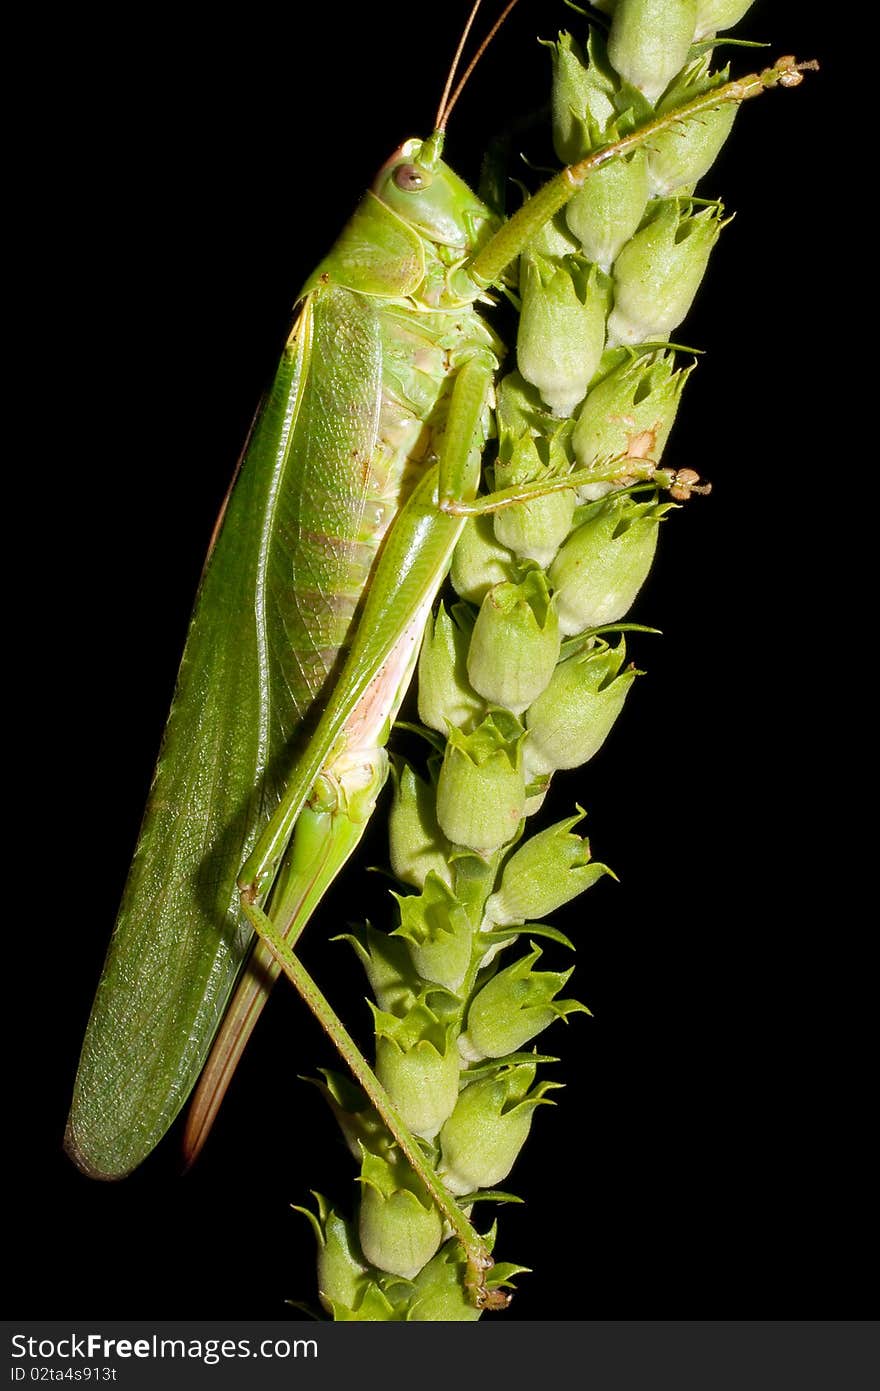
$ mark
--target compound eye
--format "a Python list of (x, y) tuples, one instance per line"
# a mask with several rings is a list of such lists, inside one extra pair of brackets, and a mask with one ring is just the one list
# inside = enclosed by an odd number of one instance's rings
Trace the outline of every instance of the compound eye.
[(432, 181), (431, 176), (427, 171), (423, 170), (412, 164), (402, 164), (395, 169), (393, 179), (396, 186), (403, 191), (417, 191), (427, 188)]

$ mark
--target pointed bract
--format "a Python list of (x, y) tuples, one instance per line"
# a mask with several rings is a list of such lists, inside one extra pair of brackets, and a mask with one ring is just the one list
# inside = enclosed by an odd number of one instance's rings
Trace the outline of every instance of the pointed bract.
[(488, 1057), (501, 1057), (519, 1049), (556, 1019), (573, 1012), (589, 1012), (577, 1001), (555, 999), (572, 972), (536, 972), (531, 969), (542, 954), (536, 946), (530, 954), (495, 975), (477, 994), (469, 1009), (466, 1033), (459, 1042), (462, 1055), (472, 1060)]
[[(673, 352), (660, 351), (628, 356), (591, 389), (581, 409), (572, 437), (572, 444), (579, 468), (606, 467), (611, 460), (620, 460), (621, 474), (626, 476), (627, 459), (659, 462), (676, 416), (683, 388), (691, 368), (676, 371)], [(594, 500), (590, 484), (579, 488), (580, 500)], [(599, 496), (604, 495), (610, 485), (604, 484)]]
[(485, 714), (485, 706), (469, 683), (466, 664), (470, 638), (470, 623), (464, 612), (464, 606), (456, 606), (457, 611), (454, 619), (441, 603), (435, 618), (427, 623), (420, 653), (418, 669), (418, 700), (419, 718), (428, 727), (445, 734), (449, 724), (466, 728), (471, 727)]
[(655, 102), (684, 64), (694, 37), (697, 22), (698, 0), (616, 0), (608, 43), (608, 55), (614, 67), (621, 76), (644, 94), (649, 101)]
[(439, 824), (451, 842), (477, 851), (490, 852), (512, 839), (523, 813), (525, 795), (521, 751), (525, 731), (514, 716), (500, 710), (487, 716), (472, 735), (464, 735), (454, 729), (450, 731), (437, 789), (437, 815)]
[[(571, 528), (576, 498), (574, 489), (549, 492), (498, 510), (494, 516), (495, 538), (521, 560), (532, 561), (545, 568), (549, 565)], [(547, 439), (524, 435), (511, 446), (506, 457), (499, 457), (495, 467), (495, 487), (500, 490), (513, 485), (551, 483), (568, 468), (568, 459), (560, 438)]]
[(674, 504), (637, 503), (627, 496), (599, 504), (597, 513), (575, 531), (561, 549), (550, 570), (561, 630), (566, 635), (579, 633), (588, 628), (615, 622), (627, 613), (649, 572), (656, 548), (658, 524)]
[(639, 149), (629, 158), (612, 161), (597, 170), (569, 202), (566, 209), (566, 225), (580, 243), (584, 256), (606, 272), (610, 270), (620, 251), (640, 225), (648, 200), (648, 159), (644, 150)]
[(636, 344), (665, 337), (682, 322), (688, 311), (704, 274), (710, 254), (722, 227), (722, 205), (717, 202), (695, 211), (690, 199), (658, 199), (651, 218), (623, 248), (614, 265), (614, 307), (608, 319), (608, 344)]
[[(647, 153), (647, 164), (652, 196), (665, 197), (679, 190), (690, 190), (710, 169), (731, 131), (738, 109), (734, 103), (723, 103), (696, 118), (678, 123), (673, 129), (658, 133)], [(726, 69), (714, 75), (709, 75), (707, 55), (688, 65), (678, 77), (658, 107), (658, 113), (679, 106), (728, 79), (729, 73)]]
[(468, 676), (472, 685), (488, 702), (502, 706), (519, 716), (545, 688), (554, 670), (560, 651), (559, 622), (543, 571), (532, 567), (519, 583), (506, 583), (495, 586), (485, 596), (475, 624), (467, 657)]
[(517, 362), (521, 375), (539, 390), (544, 401), (553, 413), (560, 416), (569, 415), (584, 398), (590, 381), (599, 366), (605, 343), (607, 314), (611, 299), (611, 284), (603, 272), (580, 255), (571, 255), (557, 261), (531, 251), (523, 256), (521, 263), (522, 306), (517, 339)]
[(525, 716), (529, 736), (524, 745), (524, 764), (527, 780), (585, 764), (600, 748), (617, 718), (638, 672), (632, 667), (620, 671), (625, 655), (625, 643), (622, 637), (615, 649), (600, 641), (558, 665), (545, 692), (533, 703)]
[(448, 1240), (415, 1278), (407, 1317), (409, 1321), (477, 1321), (482, 1314), (469, 1296), (466, 1287), (466, 1264), (459, 1243), (454, 1240)]
[(589, 841), (572, 833), (574, 828), (585, 816), (581, 812), (543, 830), (521, 843), (504, 865), (499, 889), (487, 901), (485, 911), (486, 921), (495, 925), (506, 926), (544, 917), (585, 891), (608, 871), (605, 865), (591, 861)]
[(353, 1307), (358, 1303), (364, 1292), (367, 1281), (367, 1268), (363, 1260), (353, 1225), (347, 1221), (334, 1209), (328, 1207), (322, 1215), (323, 1239), (319, 1242), (318, 1257), (318, 1289), (321, 1302), (328, 1311), (336, 1304)]
[(393, 1162), (363, 1151), (360, 1179), (361, 1193), (359, 1220), (360, 1245), (366, 1258), (381, 1270), (410, 1279), (417, 1275), (439, 1247), (442, 1236), (442, 1223), (436, 1208), (405, 1159)]
[(397, 898), (402, 922), (392, 935), (406, 941), (414, 969), (424, 979), (454, 991), (459, 988), (471, 964), (473, 949), (473, 930), (470, 917), (465, 906), (439, 876), (431, 872), (427, 877), (421, 894)]
[(468, 602), (479, 604), (493, 584), (512, 579), (514, 555), (496, 539), (491, 516), (468, 517), (454, 553), (450, 574), (450, 579), (457, 594)]
[(376, 1033), (376, 1073), (410, 1130), (422, 1138), (433, 1139), (455, 1106), (458, 1090), (460, 1063), (456, 1046), (457, 1026), (455, 1021), (444, 1023), (422, 999), (402, 1019), (372, 1006)]
[(455, 1109), (440, 1133), (441, 1160), (438, 1172), (451, 1192), (462, 1195), (487, 1187), (493, 1187), (508, 1176), (529, 1133), (535, 1108), (547, 1100), (545, 1094), (554, 1084), (547, 1082), (529, 1092), (535, 1073), (535, 1065), (521, 1064), (513, 1067), (503, 1067), (495, 1075), (469, 1084), (462, 1090)]

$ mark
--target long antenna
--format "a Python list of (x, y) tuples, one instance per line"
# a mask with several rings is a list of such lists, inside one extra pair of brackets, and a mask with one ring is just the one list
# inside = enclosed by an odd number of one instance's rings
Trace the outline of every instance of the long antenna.
[[(475, 68), (504, 22), (519, 1), (509, 0), (507, 4), (476, 52), (445, 107), (442, 101), (437, 120), (436, 130), (445, 130), (449, 116), (462, 93)], [(451, 83), (460, 52), (479, 5), (479, 0), (477, 1), (465, 31), (447, 87), (447, 91)], [(444, 91), (444, 103), (448, 93)]]
[(481, 5), (482, 0), (475, 0), (471, 11), (463, 30), (449, 70), (436, 116), (434, 130), (445, 130), (445, 121), (444, 108), (452, 86), (462, 55), (469, 34)]

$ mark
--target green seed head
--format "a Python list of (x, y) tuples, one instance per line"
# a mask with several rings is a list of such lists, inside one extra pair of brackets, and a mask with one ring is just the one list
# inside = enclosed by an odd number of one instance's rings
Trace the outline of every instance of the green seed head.
[(318, 1253), (318, 1286), (320, 1299), (325, 1308), (330, 1309), (330, 1301), (345, 1305), (355, 1305), (364, 1286), (365, 1268), (359, 1254), (357, 1240), (353, 1227), (335, 1212), (331, 1210), (327, 1219), (324, 1242)]
[(615, 622), (627, 613), (649, 572), (656, 548), (658, 524), (674, 504), (635, 503), (627, 496), (600, 504), (600, 510), (573, 533), (561, 549), (550, 570), (550, 580), (554, 590), (563, 635), (579, 633), (589, 628)]
[(485, 918), (494, 925), (507, 926), (544, 917), (583, 892), (608, 871), (606, 866), (591, 861), (589, 841), (572, 833), (574, 827), (584, 818), (581, 812), (536, 834), (519, 846), (505, 864), (499, 889), (487, 900)]
[(655, 102), (684, 64), (694, 37), (697, 22), (698, 0), (616, 0), (608, 43), (608, 56), (615, 69), (628, 82), (644, 94), (648, 101)]
[(304, 1208), (297, 1209), (311, 1224), (317, 1242), (318, 1287), (319, 1297), (324, 1308), (333, 1314), (335, 1306), (354, 1308), (360, 1301), (368, 1283), (367, 1269), (361, 1256), (353, 1226), (331, 1207), (322, 1195), (316, 1193), (317, 1213)]
[(544, 1095), (554, 1084), (546, 1083), (529, 1093), (535, 1074), (535, 1064), (522, 1064), (501, 1068), (494, 1076), (475, 1081), (464, 1087), (452, 1114), (445, 1123), (440, 1135), (441, 1153), (439, 1176), (453, 1194), (461, 1195), (497, 1185), (508, 1176), (528, 1135), (535, 1108), (548, 1100)]
[(406, 1161), (385, 1159), (363, 1150), (360, 1181), (362, 1187), (359, 1220), (359, 1235), (361, 1248), (366, 1259), (380, 1269), (407, 1279), (414, 1278), (435, 1253), (442, 1238), (442, 1222), (437, 1209)]
[(460, 727), (472, 726), (484, 712), (483, 704), (468, 682), (466, 667), (466, 658), (470, 637), (468, 616), (462, 606), (457, 606), (454, 619), (441, 604), (435, 619), (427, 624), (418, 664), (418, 708), (421, 722), (445, 735), (448, 723)]
[(423, 979), (443, 986), (453, 992), (458, 989), (471, 964), (473, 934), (470, 918), (464, 905), (438, 875), (429, 872), (421, 894), (398, 898), (401, 921), (393, 936), (406, 942), (414, 968)]
[[(571, 440), (578, 466), (607, 465), (610, 460), (620, 459), (623, 472), (628, 458), (659, 462), (676, 416), (682, 390), (690, 369), (674, 371), (674, 354), (661, 352), (628, 357), (590, 390), (579, 416)], [(580, 500), (591, 500), (595, 488), (607, 491), (604, 485), (587, 485), (578, 491)]]
[(572, 163), (584, 157), (598, 142), (598, 138), (614, 115), (613, 86), (609, 78), (594, 61), (589, 46), (587, 60), (569, 33), (561, 32), (557, 43), (548, 43), (553, 64), (552, 111), (554, 145), (557, 156), (563, 164)]
[(519, 1049), (557, 1018), (562, 1018), (573, 1012), (588, 1012), (578, 1001), (555, 999), (571, 974), (571, 970), (563, 973), (534, 971), (532, 967), (542, 953), (535, 946), (530, 954), (495, 975), (475, 997), (468, 1012), (467, 1031), (459, 1041), (462, 1055), (472, 1059), (503, 1056)]
[[(555, 481), (570, 468), (571, 461), (570, 439), (571, 421), (559, 422), (549, 414), (534, 386), (526, 382), (518, 371), (504, 377), (497, 391), (498, 456), (494, 468), (494, 487), (501, 489), (518, 485)], [(565, 490), (534, 497), (525, 502), (501, 508), (493, 514), (494, 537), (520, 560), (531, 560), (546, 568), (570, 528), (573, 496)], [(508, 563), (507, 572), (498, 578), (510, 580), (517, 577)], [(479, 595), (479, 602), (485, 597), (485, 587)]]
[(454, 588), (461, 598), (478, 605), (492, 585), (511, 578), (513, 571), (513, 557), (510, 551), (497, 541), (491, 516), (480, 516), (467, 519), (453, 555), (450, 577)]
[(608, 319), (608, 344), (637, 344), (666, 336), (684, 319), (700, 284), (711, 252), (722, 227), (722, 204), (714, 203), (695, 212), (689, 199), (658, 200), (652, 218), (623, 248), (614, 266), (614, 307)]
[[(676, 123), (675, 128), (659, 133), (652, 141), (646, 158), (652, 196), (665, 197), (679, 190), (689, 189), (708, 172), (731, 131), (738, 109), (736, 104), (727, 102), (688, 120)], [(686, 67), (657, 108), (659, 112), (679, 106), (726, 81), (729, 75), (727, 70), (710, 76), (708, 69), (708, 58), (704, 57)]]
[(517, 363), (523, 378), (538, 388), (544, 401), (555, 415), (568, 416), (584, 397), (591, 379), (598, 368), (605, 342), (606, 321), (611, 295), (610, 281), (598, 268), (579, 255), (566, 256), (559, 262), (528, 251), (521, 259), (522, 308), (517, 339)]
[(365, 970), (370, 985), (381, 1007), (398, 1012), (408, 1009), (413, 1003), (421, 984), (406, 945), (387, 933), (375, 931), (369, 924), (362, 928), (341, 935), (355, 950)]
[(559, 423), (551, 419), (535, 387), (526, 381), (518, 371), (513, 371), (503, 378), (497, 389), (497, 419), (500, 455), (508, 460), (518, 442), (528, 434), (540, 435), (551, 434), (560, 429)]
[(376, 1032), (376, 1073), (409, 1128), (424, 1139), (433, 1139), (454, 1107), (457, 1099), (460, 1062), (456, 1042), (457, 1029), (454, 1022), (444, 1022), (423, 1000), (401, 1018), (372, 1007)]
[(528, 248), (543, 257), (561, 259), (579, 250), (577, 241), (569, 232), (563, 210), (546, 222), (534, 236)]
[(525, 729), (513, 715), (499, 710), (487, 716), (472, 734), (466, 735), (453, 728), (450, 732), (437, 787), (437, 818), (443, 832), (453, 843), (477, 851), (490, 852), (513, 838), (522, 817), (525, 797), (521, 752)]
[(449, 882), (451, 875), (448, 863), (448, 845), (436, 821), (434, 788), (414, 772), (408, 764), (398, 769), (393, 766), (394, 795), (389, 818), (390, 861), (393, 872), (400, 881), (418, 888), (422, 888), (429, 871)]
[(519, 715), (545, 689), (558, 660), (560, 645), (559, 624), (544, 572), (533, 567), (520, 583), (504, 583), (493, 587), (484, 599), (477, 617), (467, 658), (468, 675), (472, 686), (490, 703), (500, 705)]
[(636, 231), (644, 214), (648, 197), (648, 161), (644, 150), (639, 149), (630, 158), (614, 160), (596, 170), (569, 202), (565, 214), (568, 228), (577, 239), (586, 258), (596, 263), (605, 271), (609, 271), (620, 250)]
[(322, 1077), (308, 1079), (319, 1091), (332, 1110), (348, 1147), (354, 1158), (360, 1160), (362, 1145), (376, 1153), (388, 1148), (388, 1131), (361, 1088), (345, 1077), (328, 1069), (321, 1069)]
[[(752, 5), (755, 0), (697, 0), (697, 13), (695, 39), (699, 40), (718, 31), (733, 27)], [(594, 8), (612, 15), (619, 0), (594, 0)]]
[(482, 1314), (468, 1294), (466, 1284), (467, 1266), (460, 1244), (455, 1238), (446, 1242), (416, 1277), (412, 1296), (409, 1302), (408, 1321), (477, 1321)]
[(620, 671), (626, 654), (623, 637), (615, 648), (600, 642), (558, 665), (546, 690), (529, 709), (526, 720), (529, 736), (524, 745), (524, 763), (527, 781), (564, 769), (579, 767), (587, 762), (601, 746), (618, 716), (637, 673), (633, 667)]
[[(498, 510), (494, 516), (494, 528), (496, 539), (511, 550), (520, 560), (529, 560), (544, 568), (549, 565), (570, 529), (575, 505), (575, 490), (553, 491)], [(567, 464), (566, 452), (558, 439), (537, 438), (526, 433), (511, 446), (508, 458), (499, 458), (495, 466), (495, 487), (499, 490), (510, 486), (553, 481)]]

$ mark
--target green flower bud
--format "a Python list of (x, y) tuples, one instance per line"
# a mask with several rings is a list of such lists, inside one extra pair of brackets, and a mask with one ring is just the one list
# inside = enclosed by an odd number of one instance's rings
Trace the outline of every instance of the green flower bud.
[(558, 1000), (554, 998), (573, 972), (534, 972), (532, 967), (542, 954), (534, 945), (531, 953), (495, 975), (477, 994), (468, 1011), (467, 1032), (459, 1039), (459, 1050), (464, 1058), (473, 1061), (488, 1057), (501, 1057), (519, 1049), (556, 1019), (574, 1012), (590, 1012), (575, 1000)]
[(567, 226), (580, 243), (583, 255), (606, 271), (610, 270), (621, 249), (637, 230), (643, 218), (649, 194), (647, 157), (644, 150), (638, 149), (630, 158), (613, 160), (590, 175), (583, 186), (570, 200), (565, 211)]
[[(570, 530), (575, 504), (575, 490), (556, 491), (499, 509), (494, 515), (494, 527), (496, 539), (511, 550), (522, 560), (532, 560), (544, 569), (549, 565)], [(498, 490), (511, 486), (527, 483), (552, 482), (569, 464), (562, 444), (555, 440), (541, 439), (525, 434), (512, 444), (509, 459), (499, 458), (495, 466), (495, 486)]]
[(455, 992), (461, 984), (470, 966), (473, 947), (473, 932), (470, 918), (464, 906), (444, 881), (432, 872), (427, 876), (422, 894), (405, 897), (396, 896), (402, 922), (392, 935), (407, 941), (414, 967), (421, 977)]
[(592, 266), (581, 256), (567, 256), (560, 262), (547, 259), (533, 252), (527, 252), (521, 259), (522, 306), (517, 341), (517, 359), (519, 370), (524, 378), (538, 388), (544, 401), (556, 415), (569, 416), (585, 395), (590, 381), (599, 365), (605, 342), (606, 319), (610, 302), (610, 282), (597, 266)]
[(452, 843), (485, 852), (496, 849), (513, 837), (522, 816), (525, 794), (521, 762), (521, 747), (525, 732), (518, 720), (501, 710), (486, 717), (472, 734), (466, 735), (455, 729), (451, 729), (437, 786), (437, 819), (444, 833)]
[(636, 344), (668, 335), (685, 317), (702, 279), (712, 249), (722, 226), (722, 205), (716, 202), (694, 214), (690, 200), (657, 200), (655, 216), (621, 250), (614, 267), (614, 307), (608, 319), (609, 346), (618, 343)]
[(359, 1221), (360, 1246), (367, 1260), (379, 1268), (407, 1279), (413, 1279), (436, 1251), (442, 1238), (442, 1223), (439, 1213), (406, 1159), (388, 1160), (363, 1150), (360, 1180), (362, 1187)]
[(545, 222), (529, 243), (529, 250), (543, 257), (561, 259), (578, 251), (577, 240), (569, 233), (563, 210)]
[(588, 839), (572, 834), (572, 829), (583, 820), (585, 813), (580, 812), (536, 834), (519, 846), (505, 864), (499, 889), (488, 898), (485, 908), (485, 918), (490, 924), (507, 926), (546, 916), (587, 889), (608, 871), (605, 865), (592, 862)]
[(387, 1129), (361, 1088), (345, 1077), (328, 1069), (320, 1069), (323, 1079), (315, 1078), (306, 1079), (317, 1088), (330, 1107), (339, 1125), (346, 1143), (354, 1158), (359, 1160), (362, 1146), (379, 1153), (388, 1148), (389, 1140)]
[(332, 1211), (329, 1216), (323, 1245), (319, 1246), (317, 1266), (319, 1297), (324, 1308), (331, 1312), (334, 1304), (352, 1307), (360, 1300), (364, 1289), (366, 1269), (359, 1257), (357, 1241), (353, 1228), (336, 1213)]
[(461, 598), (478, 605), (492, 585), (511, 578), (513, 557), (509, 551), (496, 540), (491, 515), (467, 518), (453, 555), (450, 576), (454, 588)]
[(518, 441), (526, 434), (542, 435), (559, 431), (562, 427), (550, 417), (535, 387), (526, 381), (518, 371), (513, 371), (503, 377), (497, 389), (497, 408), (496, 413), (500, 452), (504, 458), (509, 458)]
[(319, 1297), (324, 1308), (332, 1314), (335, 1306), (354, 1308), (361, 1300), (367, 1284), (367, 1269), (360, 1254), (353, 1226), (331, 1207), (321, 1194), (315, 1193), (318, 1209), (317, 1215), (306, 1208), (296, 1208), (311, 1224), (317, 1242), (318, 1287)]
[(694, 37), (697, 19), (698, 0), (617, 0), (608, 41), (608, 56), (615, 69), (628, 82), (642, 92), (649, 101), (655, 102), (684, 64)]
[(413, 1294), (409, 1302), (408, 1321), (477, 1321), (482, 1314), (469, 1297), (466, 1286), (467, 1265), (459, 1242), (455, 1238), (448, 1240), (415, 1278)]
[(611, 83), (594, 61), (587, 62), (569, 33), (561, 32), (557, 43), (548, 43), (553, 61), (552, 112), (554, 148), (557, 156), (563, 164), (570, 164), (584, 157), (597, 142), (597, 138), (614, 115)]
[(614, 649), (601, 641), (559, 664), (546, 690), (529, 709), (526, 719), (529, 736), (524, 745), (524, 765), (527, 781), (564, 769), (579, 767), (586, 763), (600, 748), (620, 712), (632, 684), (639, 673), (632, 667), (619, 672), (626, 655), (623, 637)]
[(529, 1094), (536, 1070), (534, 1063), (505, 1067), (489, 1077), (472, 1082), (461, 1091), (455, 1110), (445, 1123), (440, 1134), (441, 1158), (438, 1174), (447, 1188), (455, 1195), (462, 1195), (496, 1185), (507, 1177), (528, 1135), (535, 1108), (542, 1103), (551, 1104), (544, 1094), (556, 1084), (546, 1082)]
[(335, 1321), (405, 1321), (406, 1317), (405, 1305), (393, 1303), (375, 1281), (369, 1280), (355, 1307), (349, 1307), (333, 1302), (330, 1311)]
[(376, 1074), (400, 1112), (406, 1124), (416, 1135), (432, 1140), (455, 1105), (458, 1092), (460, 1062), (455, 1040), (458, 1032), (455, 1021), (444, 1022), (422, 999), (402, 1019), (371, 1005), (376, 1029)]
[(656, 548), (658, 523), (674, 504), (635, 503), (627, 496), (607, 502), (566, 541), (550, 569), (550, 582), (554, 589), (561, 630), (566, 637), (589, 628), (615, 622), (627, 613), (649, 572)]
[(469, 684), (466, 672), (466, 658), (470, 635), (465, 625), (465, 611), (459, 605), (454, 622), (441, 603), (435, 619), (427, 622), (418, 665), (418, 709), (421, 722), (445, 735), (448, 723), (463, 728), (484, 713), (484, 706)]
[(520, 583), (505, 583), (494, 586), (485, 597), (477, 617), (467, 657), (467, 669), (471, 684), (486, 700), (520, 714), (545, 688), (557, 663), (560, 647), (559, 624), (544, 572), (536, 568), (530, 570)]
[(390, 860), (393, 873), (402, 882), (421, 889), (430, 871), (449, 882), (451, 877), (448, 861), (448, 845), (436, 821), (434, 788), (418, 776), (410, 765), (406, 764), (399, 770), (392, 764), (394, 794), (389, 819)]
[[(674, 354), (664, 352), (630, 357), (611, 372), (589, 392), (575, 426), (572, 442), (578, 467), (587, 468), (594, 464), (606, 465), (609, 460), (621, 458), (623, 471), (625, 457), (659, 461), (675, 419), (683, 387), (691, 369), (674, 370)], [(592, 491), (604, 485), (587, 485), (578, 491), (579, 499), (592, 500)]]
[(751, 6), (754, 0), (697, 0), (697, 14), (695, 32), (695, 39), (699, 40), (732, 27), (740, 20)]
[[(689, 120), (677, 122), (675, 128), (659, 133), (651, 142), (647, 157), (648, 176), (652, 195), (664, 197), (680, 189), (693, 186), (711, 167), (731, 131), (738, 109), (736, 103), (724, 103)], [(708, 56), (688, 66), (657, 108), (659, 113), (681, 105), (728, 79), (728, 70), (711, 75), (708, 70)]]
[(365, 927), (339, 936), (349, 942), (356, 952), (364, 968), (372, 990), (382, 1008), (399, 1012), (411, 1007), (421, 984), (406, 946), (385, 932), (376, 932), (368, 922)]

